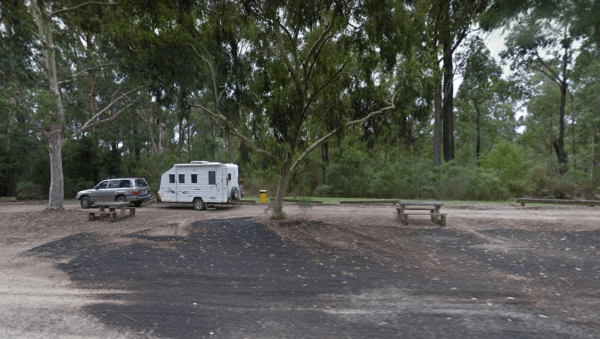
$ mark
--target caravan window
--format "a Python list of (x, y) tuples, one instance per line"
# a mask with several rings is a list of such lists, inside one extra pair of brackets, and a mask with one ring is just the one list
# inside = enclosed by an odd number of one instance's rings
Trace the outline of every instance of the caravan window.
[(173, 174), (169, 174), (169, 183), (175, 183), (175, 175)]
[(208, 171), (209, 177), (209, 185), (216, 185), (216, 172), (214, 171)]
[(191, 174), (191, 183), (197, 183), (197, 174)]
[(228, 173), (228, 180), (231, 180), (232, 175), (230, 174), (232, 173)]
[(179, 174), (179, 183), (185, 183), (185, 175), (183, 174)]

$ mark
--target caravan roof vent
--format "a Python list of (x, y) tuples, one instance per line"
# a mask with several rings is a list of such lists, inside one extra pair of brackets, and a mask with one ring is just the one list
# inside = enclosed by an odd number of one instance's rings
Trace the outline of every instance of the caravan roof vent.
[(202, 160), (200, 161), (191, 161), (191, 164), (208, 164), (209, 162), (210, 161)]

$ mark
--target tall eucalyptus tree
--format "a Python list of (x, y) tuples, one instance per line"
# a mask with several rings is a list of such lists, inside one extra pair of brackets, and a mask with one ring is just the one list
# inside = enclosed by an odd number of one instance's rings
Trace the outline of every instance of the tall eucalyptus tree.
[(438, 165), (442, 162), (438, 159), (440, 147), (437, 143), (440, 139), (443, 146), (443, 155), (445, 162), (454, 159), (454, 86), (455, 66), (454, 55), (457, 49), (473, 28), (475, 24), (486, 12), (491, 4), (489, 0), (431, 0), (430, 19), (427, 27), (433, 46), (429, 47), (433, 53), (441, 53), (440, 64), (442, 80), (441, 87), (437, 92), (436, 104), (441, 106), (436, 108), (435, 125), (439, 126), (441, 118), (441, 129), (439, 127), (434, 130), (437, 134), (441, 130), (443, 136), (435, 136), (434, 153), (434, 164)]
[[(64, 26), (66, 22), (60, 18), (69, 15), (76, 15), (79, 8), (91, 5), (115, 5), (115, 3), (94, 1), (90, 2), (80, 2), (70, 7), (61, 2), (38, 0), (32, 0), (27, 3), (38, 29), (37, 36), (37, 43), (40, 61), (39, 72), (47, 82), (47, 94), (39, 95), (34, 110), (28, 121), (33, 125), (35, 129), (42, 133), (46, 140), (50, 158), (51, 180), (49, 192), (49, 200), (48, 209), (62, 209), (64, 200), (64, 180), (62, 162), (62, 147), (67, 137), (72, 134), (65, 134), (66, 120), (65, 109), (62, 98), (61, 81), (59, 77), (59, 56), (58, 45), (55, 39), (55, 31), (69, 28), (60, 26), (61, 22)], [(131, 90), (125, 93), (120, 91), (115, 94), (111, 101), (107, 102), (105, 107), (86, 119), (73, 133), (78, 134), (107, 120), (111, 120), (133, 103), (115, 110), (112, 106), (137, 90)], [(85, 69), (77, 69), (70, 77), (77, 77), (80, 71), (86, 73)]]
[[(527, 13), (520, 16), (518, 20), (511, 30), (507, 37), (507, 49), (501, 56), (511, 62), (511, 68), (519, 72), (524, 76), (540, 73), (557, 86), (560, 94), (560, 104), (558, 108), (558, 130), (548, 129), (547, 132), (551, 138), (558, 162), (563, 165), (568, 163), (568, 156), (565, 148), (566, 110), (568, 96), (570, 92), (569, 88), (572, 81), (573, 55), (575, 51), (574, 43), (575, 39), (571, 33), (573, 6), (571, 0), (557, 3), (549, 9), (545, 7), (535, 8)], [(567, 167), (562, 166), (560, 170), (563, 174)]]
[[(389, 87), (383, 90), (391, 99), (386, 104), (358, 119), (349, 121), (342, 126), (338, 125), (318, 140), (306, 139), (306, 129), (311, 128), (307, 122), (312, 118), (328, 114), (326, 110), (320, 111), (319, 99), (324, 91), (342, 77), (353, 57), (347, 47), (348, 40), (349, 18), (348, 13), (354, 9), (344, 1), (330, 1), (314, 0), (301, 2), (293, 1), (275, 1), (262, 3), (250, 1), (239, 1), (246, 13), (253, 19), (261, 33), (256, 36), (254, 50), (265, 62), (258, 71), (264, 75), (267, 89), (262, 96), (264, 111), (254, 113), (266, 115), (275, 142), (266, 149), (259, 148), (251, 139), (241, 134), (231, 122), (221, 113), (202, 106), (208, 112), (223, 123), (229, 131), (242, 139), (256, 152), (274, 160), (280, 168), (273, 218), (283, 218), (283, 199), (287, 191), (291, 176), (308, 155), (343, 127), (354, 126), (394, 109), (394, 94)], [(217, 83), (215, 82), (213, 91), (217, 93)], [(388, 84), (384, 79), (381, 84)]]
[(494, 82), (498, 82), (502, 72), (500, 67), (490, 55), (489, 50), (485, 47), (480, 39), (472, 39), (468, 49), (469, 50), (463, 77), (463, 82), (460, 86), (459, 92), (459, 96), (471, 102), (475, 109), (475, 127), (476, 131), (475, 152), (478, 165), (481, 154), (482, 137), (481, 132), (482, 119), (487, 115), (487, 103), (493, 99), (494, 94), (492, 88)]

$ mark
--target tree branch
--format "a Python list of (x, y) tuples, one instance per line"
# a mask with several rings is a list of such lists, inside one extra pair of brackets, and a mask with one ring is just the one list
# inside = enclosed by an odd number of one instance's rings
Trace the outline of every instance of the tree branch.
[(452, 53), (456, 52), (455, 51), (462, 42), (463, 40), (467, 35), (467, 33), (468, 29), (473, 21), (474, 18), (483, 2), (484, 1), (478, 1), (475, 5), (474, 9), (473, 10), (470, 14), (468, 19), (464, 26), (459, 30), (457, 35), (457, 39), (454, 45), (451, 49)]
[[(385, 101), (389, 105), (377, 111), (369, 113), (366, 117), (346, 123), (344, 127), (348, 127), (365, 122), (380, 115), (384, 114), (393, 109), (396, 108), (394, 104), (396, 94), (400, 91), (396, 91), (393, 95), (391, 101)], [(325, 141), (335, 134), (340, 128), (340, 126), (330, 132), (325, 136), (312, 144), (294, 163), (290, 169), (290, 173), (293, 174), (301, 162), (313, 151)]]
[(279, 22), (277, 21), (274, 26), (274, 31), (277, 43), (277, 45), (281, 58), (286, 66), (286, 67), (292, 76), (296, 85), (298, 91), (301, 97), (304, 97), (304, 93), (305, 89), (303, 85), (299, 74), (297, 68), (293, 67), (288, 57), (285, 49), (283, 43), (282, 35), (281, 34)]
[(393, 95), (391, 101), (389, 101), (385, 102), (390, 106), (387, 106), (377, 111), (372, 112), (367, 115), (366, 117), (346, 123), (346, 127), (348, 127), (362, 123), (380, 115), (384, 114), (393, 109), (396, 108), (394, 103), (396, 94), (400, 91), (396, 91)]
[(115, 119), (124, 111), (128, 109), (138, 100), (144, 95), (142, 94), (141, 94), (125, 107), (113, 114), (109, 117), (105, 119), (99, 120), (93, 123), (87, 124), (86, 126), (81, 128), (76, 131), (73, 136), (75, 136), (79, 135), (84, 132), (84, 130), (98, 125)]
[(338, 76), (349, 62), (351, 60), (349, 60), (345, 62), (344, 63), (340, 69), (324, 84), (315, 91), (313, 95), (311, 95), (306, 105), (305, 106), (303, 115), (301, 121), (303, 121), (306, 116), (306, 113), (308, 108), (313, 101), (316, 96), (325, 88), (332, 83), (333, 83), (334, 79)]
[(53, 17), (59, 14), (70, 11), (78, 9), (85, 6), (94, 4), (97, 5), (117, 5), (116, 3), (112, 3), (96, 1), (90, 1), (88, 2), (82, 3), (74, 7), (59, 10), (51, 13), (49, 17)]
[(137, 91), (144, 87), (142, 86), (125, 93), (123, 93), (118, 97), (112, 100), (106, 107), (99, 111), (95, 114), (83, 124), (81, 128), (78, 129), (74, 135), (79, 135), (84, 131), (89, 128), (97, 125), (103, 122), (113, 120), (117, 116), (123, 111), (131, 106), (135, 102), (140, 98), (141, 98), (143, 94), (141, 94), (128, 105), (124, 108), (120, 110), (116, 113), (112, 115), (108, 118), (93, 122), (111, 107), (125, 97), (131, 93)]
[(217, 112), (217, 113), (212, 111), (204, 105), (193, 104), (190, 106), (194, 107), (199, 108), (203, 110), (208, 114), (213, 117), (223, 122), (227, 127), (226, 133), (232, 133), (246, 143), (255, 153), (260, 154), (268, 158), (274, 158), (272, 154), (258, 147), (249, 139), (238, 131), (225, 116)]
[(97, 66), (86, 68), (74, 74), (70, 79), (61, 81), (58, 82), (59, 85), (65, 83), (74, 81), (75, 78), (81, 74), (88, 71), (106, 66), (110, 66), (114, 65), (114, 63), (111, 63), (107, 64), (102, 64)]
[(320, 47), (320, 45), (324, 42), (326, 38), (333, 29), (334, 26), (336, 21), (337, 16), (339, 9), (341, 6), (341, 1), (336, 1), (336, 2), (333, 14), (330, 23), (311, 47), (308, 52), (305, 56), (303, 63), (303, 65), (306, 65), (311, 54)]

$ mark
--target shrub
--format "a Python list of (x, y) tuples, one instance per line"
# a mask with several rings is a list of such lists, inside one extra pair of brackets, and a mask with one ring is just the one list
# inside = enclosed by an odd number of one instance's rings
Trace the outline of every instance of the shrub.
[(453, 161), (445, 164), (441, 167), (440, 178), (438, 185), (438, 191), (441, 197), (447, 199), (470, 200), (495, 200), (504, 199), (510, 196), (509, 192), (507, 188), (499, 177), (498, 172), (494, 169), (490, 169), (474, 167), (465, 167), (456, 165)]
[(16, 187), (17, 197), (19, 199), (24, 200), (43, 199), (44, 196), (40, 185), (33, 183), (29, 181), (24, 181), (17, 183)]
[(77, 192), (81, 190), (91, 188), (94, 186), (95, 182), (88, 180), (84, 178), (79, 178), (75, 180), (66, 177), (64, 178), (65, 186), (65, 190), (64, 194), (67, 199), (75, 197)]
[(531, 182), (533, 162), (530, 160), (530, 156), (522, 146), (510, 143), (506, 141), (502, 141), (495, 146), (489, 153), (482, 158), (481, 163), (482, 167), (486, 169), (494, 169), (498, 171), (498, 175), (513, 196), (521, 196), (525, 195), (531, 191)]
[(338, 161), (330, 163), (326, 170), (325, 179), (325, 184), (331, 186), (330, 194), (334, 196), (355, 197), (363, 197), (367, 193), (370, 181), (370, 170), (366, 166), (366, 155), (360, 151), (351, 149), (346, 151), (342, 157)]

